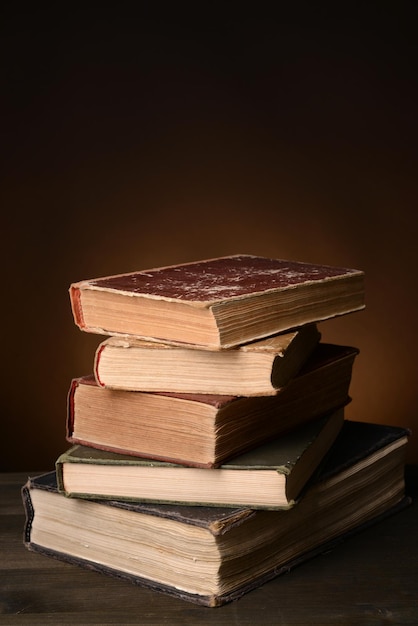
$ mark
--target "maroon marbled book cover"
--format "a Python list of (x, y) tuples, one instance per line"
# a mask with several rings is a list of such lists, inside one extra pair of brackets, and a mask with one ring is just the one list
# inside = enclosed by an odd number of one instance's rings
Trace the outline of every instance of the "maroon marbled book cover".
[(251, 295), (268, 290), (284, 289), (309, 282), (317, 282), (353, 274), (361, 274), (359, 270), (262, 257), (249, 255), (234, 255), (218, 258), (100, 278), (85, 281), (89, 286), (163, 298), (202, 302), (212, 302)]
[(360, 270), (241, 254), (80, 281), (70, 285), (70, 298), (75, 323), (83, 330), (106, 335), (127, 335), (157, 340), (201, 345), (212, 349), (229, 348), (309, 323), (364, 309), (364, 273)]

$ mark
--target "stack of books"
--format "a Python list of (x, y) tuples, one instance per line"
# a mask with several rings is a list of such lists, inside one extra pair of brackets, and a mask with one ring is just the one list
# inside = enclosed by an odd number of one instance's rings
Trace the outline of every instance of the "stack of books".
[(401, 427), (351, 421), (344, 416), (357, 348), (324, 343), (317, 325), (328, 319), (364, 309), (364, 275), (363, 271), (245, 255), (231, 256), (72, 283), (70, 295), (75, 323), (83, 330), (106, 336), (97, 349), (90, 375), (72, 379), (68, 396), (67, 439), (71, 447), (58, 457), (54, 471), (29, 479), (22, 492), (26, 512), (25, 541), (27, 548), (211, 607), (227, 603), (316, 554), (360, 528), (405, 505), (404, 463), (409, 431)]

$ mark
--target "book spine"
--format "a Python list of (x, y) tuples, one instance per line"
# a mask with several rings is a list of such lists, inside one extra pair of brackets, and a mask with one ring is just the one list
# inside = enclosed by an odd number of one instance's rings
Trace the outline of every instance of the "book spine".
[(67, 409), (66, 432), (66, 438), (68, 441), (72, 437), (74, 429), (74, 417), (75, 413), (74, 408), (75, 397), (76, 390), (79, 385), (79, 379), (75, 378), (71, 382), (70, 388), (68, 392), (67, 399)]
[(95, 353), (93, 365), (93, 370), (95, 379), (99, 387), (105, 387), (105, 384), (101, 381), (99, 373), (99, 365), (101, 357), (103, 351), (106, 347), (106, 343), (102, 343), (98, 348)]
[(82, 330), (86, 329), (86, 326), (83, 315), (81, 301), (81, 296), (79, 287), (75, 285), (72, 285), (69, 291), (71, 307), (75, 323)]
[(25, 546), (29, 547), (31, 539), (31, 531), (34, 515), (34, 511), (30, 494), (30, 480), (22, 487), (21, 491), (22, 501), (26, 519), (25, 520), (23, 538)]

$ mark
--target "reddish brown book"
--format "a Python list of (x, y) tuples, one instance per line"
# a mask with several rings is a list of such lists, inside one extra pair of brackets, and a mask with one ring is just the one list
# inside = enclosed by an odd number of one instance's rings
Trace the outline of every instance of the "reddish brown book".
[(364, 309), (364, 273), (358, 270), (246, 255), (234, 255), (219, 258), (81, 281), (70, 285), (70, 298), (75, 322), (82, 330), (107, 335), (131, 335), (143, 338), (200, 345), (215, 349), (232, 347), (309, 323)]
[(274, 396), (241, 397), (237, 396), (156, 392), (152, 393), (106, 389), (97, 385), (93, 376), (77, 378), (72, 381), (68, 398), (67, 438), (69, 442), (81, 444), (106, 450), (199, 467), (216, 467), (231, 458), (246, 451), (303, 423), (320, 416), (347, 403), (354, 359), (358, 353), (358, 348), (320, 343), (297, 375)]

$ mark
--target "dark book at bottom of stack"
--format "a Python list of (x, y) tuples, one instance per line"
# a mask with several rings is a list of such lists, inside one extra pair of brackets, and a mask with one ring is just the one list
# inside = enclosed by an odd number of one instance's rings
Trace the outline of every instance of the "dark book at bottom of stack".
[(69, 498), (58, 492), (55, 471), (28, 480), (22, 492), (26, 510), (25, 542), (28, 549), (123, 579), (203, 605), (215, 607), (231, 601), (343, 540), (352, 533), (406, 506), (410, 502), (405, 495), (404, 471), (405, 453), (409, 430), (399, 427), (345, 420), (342, 430), (323, 463), (304, 490), (299, 502), (289, 510), (274, 511), (246, 508), (210, 507)]

